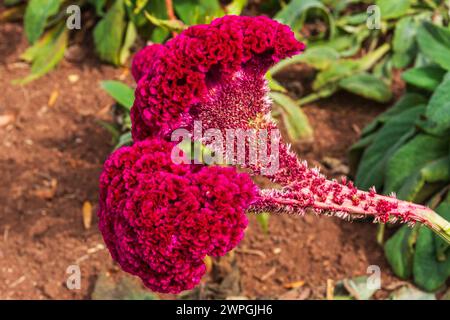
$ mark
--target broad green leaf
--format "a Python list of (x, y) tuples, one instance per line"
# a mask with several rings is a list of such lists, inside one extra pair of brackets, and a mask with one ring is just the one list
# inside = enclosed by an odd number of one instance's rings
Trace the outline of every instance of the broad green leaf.
[(357, 186), (364, 189), (368, 189), (373, 185), (380, 189), (384, 182), (386, 166), (390, 158), (415, 132), (415, 123), (419, 117), (425, 112), (425, 106), (419, 106), (407, 110), (387, 120), (385, 124), (378, 132), (371, 145), (364, 152), (356, 174), (355, 182)]
[[(437, 250), (434, 233), (429, 229), (425, 227), (420, 227), (419, 236), (416, 245), (416, 249), (414, 257), (414, 263), (413, 270), (415, 283), (420, 287), (428, 291), (434, 291), (440, 288), (446, 281), (450, 274), (450, 254), (445, 261), (437, 261), (436, 249)], [(446, 203), (443, 203), (435, 210), (442, 215), (450, 215), (450, 204)]]
[(415, 174), (409, 177), (402, 186), (399, 190), (397, 194), (399, 198), (409, 201), (414, 201), (417, 195), (426, 183), (434, 183), (442, 181), (450, 181), (450, 159), (448, 156), (436, 160), (431, 162), (427, 164), (423, 167)]
[(348, 152), (348, 158), (350, 170), (350, 175), (355, 177), (357, 168), (360, 162), (365, 149), (370, 145), (372, 144), (375, 139), (377, 135), (377, 131), (363, 137), (351, 146)]
[(304, 139), (312, 139), (313, 131), (306, 116), (303, 112), (298, 104), (287, 95), (279, 92), (271, 92), (269, 95), (272, 100), (282, 109), (281, 114), (283, 123), (289, 136), (289, 140), (293, 143), (297, 142)]
[(413, 247), (417, 230), (416, 228), (413, 229), (407, 226), (403, 226), (388, 240), (387, 240), (384, 246), (385, 255), (394, 273), (399, 277), (403, 279), (408, 279), (411, 275), (413, 268), (413, 256), (414, 252)]
[(329, 47), (323, 46), (314, 47), (305, 51), (305, 53), (300, 54), (288, 59), (284, 59), (278, 63), (270, 70), (272, 74), (276, 74), (283, 69), (293, 64), (304, 63), (316, 69), (320, 70), (324, 70), (328, 68), (339, 59), (340, 55), (335, 49)]
[(435, 25), (430, 22), (424, 22), (419, 28), (417, 32), (417, 39), (421, 52), (433, 61), (441, 66), (446, 70), (450, 70), (450, 29), (442, 27)]
[(397, 290), (394, 291), (389, 297), (390, 300), (436, 300), (436, 296), (433, 294), (421, 291), (412, 286), (408, 285), (406, 285)]
[(423, 126), (427, 131), (436, 134), (444, 134), (450, 131), (450, 73), (447, 73), (442, 82), (436, 89), (431, 97), (427, 107), (426, 115), (427, 119)]
[(102, 16), (105, 14), (104, 9), (104, 8), (106, 4), (107, 0), (89, 0), (88, 2), (95, 7), (96, 13), (98, 16)]
[(339, 85), (342, 89), (363, 97), (379, 102), (385, 103), (392, 99), (392, 93), (389, 87), (380, 79), (366, 72), (362, 72), (364, 73), (355, 74), (340, 80)]
[(330, 38), (332, 38), (335, 32), (335, 24), (333, 16), (330, 13), (327, 7), (317, 0), (291, 0), (287, 5), (282, 8), (274, 17), (274, 19), (279, 21), (290, 26), (293, 30), (297, 31), (301, 29), (306, 19), (309, 15), (320, 16), (324, 18), (326, 23), (328, 27)]
[(369, 300), (377, 290), (377, 289), (373, 287), (368, 285), (369, 276), (358, 276), (360, 277), (356, 277), (348, 279), (344, 279), (343, 282), (347, 291), (356, 299), (359, 300)]
[(392, 58), (393, 64), (396, 68), (403, 68), (409, 65), (414, 59), (416, 55), (417, 49), (416, 40), (417, 22), (411, 17), (404, 17), (398, 21), (395, 28), (393, 40), (393, 51), (394, 53)]
[(397, 150), (393, 156), (388, 161), (386, 168), (386, 177), (384, 189), (385, 193), (395, 192), (401, 187), (407, 178), (414, 174), (426, 164), (445, 156), (448, 155), (449, 146), (448, 139), (433, 136), (425, 134), (417, 134), (414, 138)]
[(427, 90), (432, 92), (438, 87), (442, 80), (445, 74), (445, 70), (438, 66), (432, 65), (427, 66), (418, 67), (407, 70), (402, 74), (402, 79), (407, 83), (416, 87)]
[(42, 35), (49, 17), (57, 13), (60, 6), (63, 0), (30, 0), (26, 8), (24, 19), (24, 27), (27, 38), (30, 43), (34, 44), (38, 38)]
[(184, 23), (188, 25), (192, 25), (204, 23), (208, 23), (214, 18), (223, 16), (225, 13), (221, 7), (218, 0), (174, 0), (173, 4), (175, 10), (177, 14)]
[(411, 0), (394, 0), (396, 1), (388, 0), (378, 0), (374, 3), (379, 7), (381, 15), (381, 19), (386, 20), (398, 18), (402, 16), (407, 15), (406, 14), (410, 8), (411, 4)]
[(101, 81), (101, 87), (114, 99), (121, 105), (130, 110), (134, 102), (134, 90), (127, 85), (121, 82), (112, 80)]
[(123, 0), (116, 0), (112, 6), (96, 26), (94, 30), (94, 41), (97, 53), (101, 59), (116, 65), (120, 64), (120, 53), (122, 46), (122, 42), (126, 26), (125, 21), (125, 10)]
[(419, 105), (424, 105), (427, 103), (427, 99), (422, 95), (415, 93), (406, 93), (390, 108), (386, 111), (377, 117), (368, 125), (362, 130), (362, 136), (365, 136), (371, 133), (393, 116), (402, 112), (408, 109), (415, 107)]
[(124, 65), (126, 61), (130, 55), (130, 49), (134, 43), (137, 37), (137, 31), (135, 26), (133, 22), (129, 21), (128, 24), (123, 45), (120, 54), (120, 63)]
[(26, 84), (42, 76), (54, 68), (62, 59), (68, 44), (68, 39), (69, 31), (63, 22), (48, 31), (41, 40), (40, 40), (34, 45), (26, 50), (22, 56), (23, 59), (32, 63), (31, 71), (29, 75), (22, 79), (13, 80), (13, 83), (18, 84)]

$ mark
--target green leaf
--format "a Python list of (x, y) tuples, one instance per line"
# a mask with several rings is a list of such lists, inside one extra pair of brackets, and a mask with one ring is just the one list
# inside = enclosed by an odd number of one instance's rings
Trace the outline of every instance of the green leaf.
[(426, 116), (428, 120), (422, 125), (427, 131), (433, 134), (444, 134), (448, 132), (450, 128), (450, 73), (447, 73), (443, 81), (436, 89), (431, 97), (427, 107)]
[(447, 157), (443, 157), (427, 164), (423, 167), (415, 174), (411, 176), (407, 179), (403, 185), (399, 190), (397, 194), (399, 198), (409, 201), (414, 201), (417, 195), (426, 183), (434, 183), (442, 181), (450, 181), (450, 159), (447, 155)]
[(298, 140), (312, 139), (313, 131), (309, 123), (308, 119), (301, 109), (299, 105), (287, 95), (279, 92), (271, 92), (269, 95), (272, 100), (281, 108), (281, 112), (283, 123), (286, 129), (289, 139), (293, 143), (300, 141)]
[(411, 17), (404, 17), (398, 21), (395, 28), (393, 42), (393, 51), (394, 53), (392, 58), (393, 64), (396, 68), (403, 68), (409, 65), (414, 59), (416, 55), (417, 49), (416, 40), (415, 42), (417, 27), (417, 22)]
[(225, 13), (220, 4), (218, 0), (174, 0), (173, 3), (175, 11), (182, 21), (188, 25), (192, 25), (204, 23), (209, 23), (213, 18), (218, 17), (225, 15)]
[(375, 139), (377, 135), (377, 131), (363, 137), (351, 146), (348, 152), (348, 158), (350, 170), (350, 175), (352, 176), (356, 176), (356, 171), (358, 166), (361, 161), (364, 151), (368, 146), (372, 144)]
[(340, 55), (336, 50), (330, 47), (322, 46), (318, 47), (314, 47), (305, 51), (305, 53), (300, 54), (288, 59), (284, 59), (271, 68), (271, 73), (275, 74), (282, 70), (290, 65), (301, 63), (304, 63), (316, 69), (320, 70), (324, 70), (328, 68), (339, 59)]
[(49, 17), (57, 13), (60, 6), (63, 0), (30, 0), (26, 8), (24, 19), (24, 27), (27, 38), (30, 43), (34, 44), (38, 38), (42, 35)]
[(364, 152), (356, 174), (355, 182), (360, 188), (367, 189), (373, 185), (378, 189), (384, 184), (386, 166), (390, 158), (415, 132), (415, 123), (419, 117), (426, 111), (424, 105), (407, 110), (387, 120), (385, 124), (378, 132), (371, 145)]
[(152, 15), (146, 11), (145, 14), (146, 18), (154, 25), (158, 27), (162, 28), (168, 31), (179, 32), (180, 32), (187, 28), (187, 27), (182, 21), (176, 20), (166, 20), (160, 19)]
[(269, 229), (269, 225), (270, 213), (266, 212), (262, 212), (264, 213), (257, 213), (256, 215), (256, 219), (262, 229), (264, 233), (268, 233)]
[(119, 136), (117, 144), (115, 145), (114, 149), (117, 149), (123, 146), (127, 145), (131, 145), (133, 141), (131, 132), (127, 132), (123, 134), (122, 134)]
[(444, 70), (438, 66), (432, 65), (427, 66), (412, 68), (402, 73), (402, 79), (407, 83), (413, 86), (433, 92), (437, 88), (441, 82), (445, 74), (445, 70)]
[(377, 61), (381, 59), (386, 53), (389, 50), (390, 46), (387, 42), (373, 51), (359, 59), (358, 60), (346, 59), (339, 60), (332, 64), (329, 68), (318, 73), (314, 81), (312, 86), (315, 91), (319, 90), (319, 89), (331, 84), (337, 84), (339, 80), (361, 72), (366, 71), (373, 67)]
[(424, 105), (427, 103), (427, 99), (423, 96), (419, 94), (415, 93), (406, 93), (390, 108), (388, 110), (377, 117), (368, 125), (362, 130), (362, 136), (365, 136), (371, 133), (378, 128), (382, 124), (392, 117), (410, 108), (413, 108), (420, 105)]
[(406, 179), (417, 172), (421, 168), (428, 163), (445, 156), (448, 155), (449, 149), (448, 139), (433, 136), (425, 134), (418, 134), (414, 138), (397, 150), (393, 156), (388, 161), (386, 169), (386, 178), (384, 190), (385, 193), (396, 191), (403, 185)]
[(381, 19), (385, 20), (394, 19), (398, 18), (405, 15), (408, 11), (410, 8), (411, 4), (411, 0), (394, 0), (396, 1), (388, 0), (378, 0), (374, 3), (379, 7), (381, 15)]
[(324, 18), (325, 22), (328, 26), (329, 35), (331, 39), (335, 32), (335, 24), (333, 16), (330, 13), (327, 7), (317, 0), (292, 0), (277, 13), (274, 17), (274, 19), (282, 23), (290, 26), (293, 30), (297, 31), (301, 29), (307, 17), (311, 15), (316, 17), (319, 16)]
[(364, 73), (355, 74), (340, 80), (338, 85), (343, 89), (350, 92), (375, 101), (385, 103), (392, 99), (392, 93), (389, 87), (380, 79), (366, 72), (362, 72)]
[(450, 29), (442, 27), (435, 25), (430, 22), (423, 22), (417, 32), (417, 40), (419, 44), (420, 49), (423, 53), (427, 57), (445, 69), (450, 71)]
[(104, 8), (106, 4), (107, 0), (89, 0), (88, 2), (95, 7), (96, 13), (98, 16), (102, 16), (105, 14), (104, 9)]
[(135, 26), (133, 22), (130, 21), (128, 24), (126, 33), (125, 34), (125, 38), (120, 54), (120, 63), (124, 65), (126, 61), (130, 55), (130, 49), (131, 47), (134, 43), (137, 37), (137, 31)]
[(357, 61), (349, 60), (338, 60), (327, 69), (322, 71), (318, 73), (313, 83), (313, 89), (316, 91), (330, 83), (335, 83), (344, 78), (350, 76), (355, 73), (359, 71), (360, 65)]
[(134, 102), (134, 90), (127, 85), (121, 82), (112, 80), (101, 81), (101, 87), (114, 99), (121, 105), (130, 110)]
[(116, 0), (112, 6), (96, 26), (94, 30), (94, 41), (97, 53), (101, 59), (116, 65), (120, 64), (120, 55), (123, 37), (126, 25), (125, 22), (125, 10), (123, 0)]
[[(434, 291), (443, 286), (450, 274), (450, 254), (445, 261), (438, 261), (436, 255), (436, 243), (434, 238), (435, 236), (431, 230), (425, 227), (421, 227), (419, 232), (414, 259), (414, 263), (413, 270), (415, 283), (420, 287), (428, 291)], [(442, 215), (444, 214), (449, 215), (450, 213), (450, 204), (447, 203), (443, 203), (435, 210)]]
[(54, 68), (62, 59), (68, 44), (68, 36), (69, 32), (64, 23), (61, 23), (48, 31), (41, 40), (40, 40), (34, 45), (26, 50), (21, 57), (25, 60), (32, 63), (31, 71), (29, 75), (22, 79), (18, 79), (13, 81), (14, 84), (26, 84), (42, 76)]
[(436, 296), (433, 294), (421, 291), (410, 285), (406, 285), (397, 290), (392, 293), (389, 297), (390, 300), (436, 300)]
[(248, 0), (233, 0), (224, 8), (227, 10), (225, 10), (228, 15), (240, 15), (247, 4), (248, 2)]
[(395, 275), (403, 279), (407, 279), (411, 276), (413, 267), (413, 253), (414, 255), (413, 245), (415, 241), (415, 238), (417, 231), (416, 229), (412, 229), (407, 226), (403, 226), (388, 240), (387, 240), (384, 246), (385, 255)]

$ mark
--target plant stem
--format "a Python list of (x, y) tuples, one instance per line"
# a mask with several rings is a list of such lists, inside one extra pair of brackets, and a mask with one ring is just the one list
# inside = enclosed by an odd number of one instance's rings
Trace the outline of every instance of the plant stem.
[[(340, 203), (333, 202), (331, 194), (321, 199), (307, 190), (303, 190), (292, 192), (287, 192), (284, 190), (265, 189), (260, 191), (260, 199), (253, 205), (252, 209), (258, 212), (263, 211), (284, 211), (303, 214), (306, 209), (312, 209), (318, 213), (326, 213), (333, 214), (342, 218), (361, 217), (366, 217), (371, 216), (375, 218), (375, 223), (379, 221), (384, 223), (390, 221), (395, 222), (399, 220), (413, 224), (417, 222), (425, 225), (441, 237), (448, 243), (450, 243), (450, 223), (431, 209), (422, 205), (416, 204), (386, 196), (358, 190), (354, 195), (362, 200), (356, 204), (347, 198)], [(326, 181), (326, 184), (332, 185), (337, 183), (334, 181)], [(344, 186), (344, 194), (352, 189)], [(306, 197), (308, 201), (303, 201)]]

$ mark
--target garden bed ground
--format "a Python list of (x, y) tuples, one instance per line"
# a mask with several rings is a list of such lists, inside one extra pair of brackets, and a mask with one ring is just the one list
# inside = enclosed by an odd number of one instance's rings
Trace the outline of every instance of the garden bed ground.
[[(28, 66), (19, 60), (19, 55), (27, 46), (20, 24), (5, 24), (0, 26), (0, 151), (0, 299), (89, 299), (99, 275), (107, 273), (120, 277), (124, 274), (111, 260), (96, 226), (95, 214), (97, 198), (98, 178), (103, 162), (112, 148), (110, 135), (98, 124), (98, 120), (111, 121), (110, 108), (112, 101), (100, 88), (99, 80), (120, 79), (131, 83), (131, 77), (127, 69), (115, 68), (101, 64), (89, 50), (81, 62), (63, 61), (57, 70), (26, 86), (13, 86), (11, 80), (27, 75)], [(250, 225), (244, 240), (235, 252), (237, 264), (231, 263), (226, 274), (234, 274), (223, 287), (225, 296), (243, 296), (251, 298), (278, 298), (289, 291), (289, 283), (300, 281), (304, 282), (297, 291), (284, 296), (292, 298), (320, 298), (325, 296), (327, 281), (365, 274), (369, 265), (375, 264), (381, 267), (384, 288), (391, 286), (395, 279), (391, 274), (381, 248), (375, 242), (376, 226), (370, 223), (348, 223), (335, 218), (321, 218), (310, 215), (303, 217), (282, 214), (271, 217), (267, 236), (262, 232), (254, 217), (250, 218)], [(315, 130), (315, 139), (312, 144), (299, 146), (298, 150), (302, 157), (322, 168), (325, 173), (337, 177), (346, 171), (346, 149), (357, 139), (359, 130), (385, 108), (350, 95), (340, 95), (304, 108)], [(72, 264), (80, 264), (82, 281), (80, 290), (68, 290), (65, 285), (67, 277), (66, 270)], [(93, 205), (93, 221), (90, 229), (83, 228), (82, 207), (87, 200)], [(298, 80), (298, 73), (294, 69), (287, 76)], [(226, 258), (219, 263), (227, 271)]]

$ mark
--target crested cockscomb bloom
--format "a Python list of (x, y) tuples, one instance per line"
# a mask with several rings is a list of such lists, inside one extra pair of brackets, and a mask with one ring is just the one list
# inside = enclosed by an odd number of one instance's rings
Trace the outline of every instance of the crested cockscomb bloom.
[[(169, 41), (164, 46), (153, 49), (147, 47), (144, 51), (150, 51), (150, 54), (138, 53), (133, 64), (133, 73), (138, 80), (135, 103), (131, 114), (133, 123), (132, 132), (134, 140), (142, 140), (149, 136), (165, 136), (175, 129), (190, 126), (204, 105), (204, 116), (211, 101), (225, 94), (224, 90), (233, 88), (223, 88), (224, 83), (236, 83), (240, 80), (259, 79), (262, 83), (265, 70), (275, 62), (298, 53), (304, 49), (304, 45), (295, 40), (293, 33), (288, 27), (266, 17), (252, 17), (226, 16), (215, 20), (210, 25), (199, 25), (191, 27)], [(229, 120), (241, 121), (240, 117)], [(143, 71), (139, 67), (150, 67)], [(145, 63), (145, 57), (152, 60)], [(250, 99), (260, 100), (255, 97)]]
[(239, 173), (233, 167), (226, 167), (180, 164), (173, 163), (170, 156), (175, 144), (159, 139), (149, 139), (136, 143), (130, 147), (123, 147), (114, 152), (105, 163), (100, 179), (99, 226), (105, 242), (112, 256), (124, 270), (140, 277), (145, 285), (154, 291), (172, 293), (193, 288), (200, 280), (205, 271), (204, 256), (222, 256), (238, 244), (248, 223), (245, 211), (256, 198), (257, 189), (247, 174)]
[(154, 61), (158, 60), (159, 55), (164, 54), (165, 48), (162, 44), (153, 44), (152, 45), (148, 45), (140, 50), (139, 52), (134, 55), (131, 68), (131, 72), (135, 81), (138, 82), (142, 77), (146, 76), (146, 74), (151, 68)]
[[(150, 66), (138, 83), (135, 103), (132, 111), (133, 137), (136, 141), (151, 136), (167, 137), (172, 130), (182, 127), (191, 129), (193, 121), (200, 120), (205, 129), (216, 128), (223, 130), (231, 128), (276, 130), (276, 124), (270, 115), (271, 103), (267, 95), (269, 89), (263, 75), (271, 65), (279, 60), (301, 52), (305, 46), (296, 40), (291, 30), (286, 26), (265, 17), (247, 17), (228, 16), (214, 20), (210, 25), (193, 26), (165, 44), (165, 54), (154, 58), (151, 63), (141, 64)], [(311, 169), (295, 155), (283, 141), (279, 141), (279, 170), (268, 176), (275, 182), (281, 185), (282, 189), (263, 191), (257, 207), (300, 212), (308, 208), (320, 213), (329, 213), (344, 217), (372, 215), (378, 221), (398, 220), (404, 222), (422, 222), (450, 240), (450, 225), (428, 208), (410, 203), (400, 201), (392, 197), (377, 195), (374, 190), (367, 192), (356, 189), (352, 183), (332, 181), (328, 180), (315, 169)], [(262, 163), (248, 165), (254, 174), (261, 174)]]

